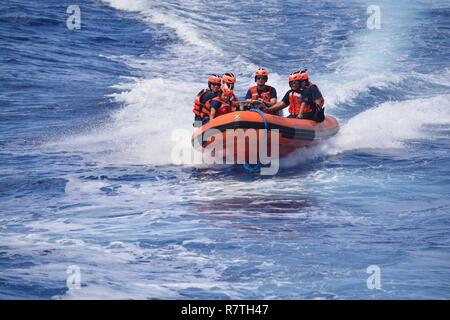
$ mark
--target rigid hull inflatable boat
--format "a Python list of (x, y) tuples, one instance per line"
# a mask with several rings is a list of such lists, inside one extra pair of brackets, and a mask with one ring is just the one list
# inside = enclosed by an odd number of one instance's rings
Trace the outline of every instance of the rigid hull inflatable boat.
[[(284, 157), (299, 148), (315, 145), (328, 138), (336, 134), (339, 130), (339, 125), (336, 119), (331, 116), (326, 116), (324, 121), (319, 123), (312, 120), (280, 117), (280, 116), (263, 113), (254, 109), (255, 112), (247, 111), (239, 111), (226, 114), (216, 118), (199, 128), (193, 133), (192, 140), (193, 146), (198, 149), (211, 147), (211, 144), (215, 144), (214, 149), (217, 157), (218, 155), (224, 157), (233, 155), (234, 163), (238, 163), (238, 153), (245, 149), (245, 161), (248, 162), (252, 155), (259, 155), (261, 142), (267, 141), (267, 154), (270, 155), (274, 145), (271, 140), (277, 136), (279, 157)], [(272, 130), (275, 134), (278, 130), (279, 135), (275, 136), (271, 134)]]

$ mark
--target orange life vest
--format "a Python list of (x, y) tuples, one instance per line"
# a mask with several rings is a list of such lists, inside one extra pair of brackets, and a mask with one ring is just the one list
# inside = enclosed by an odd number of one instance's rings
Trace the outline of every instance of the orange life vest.
[[(300, 111), (302, 102), (302, 98), (301, 93), (300, 93), (292, 91), (291, 92), (289, 96), (289, 113), (292, 115), (299, 116)], [(312, 100), (312, 104), (306, 103), (302, 115), (304, 115), (312, 113), (317, 109), (316, 103)], [(305, 88), (309, 88), (313, 86), (314, 86), (319, 90), (317, 86), (315, 84), (311, 83)], [(324, 100), (322, 96), (321, 99), (321, 103), (320, 107), (322, 107), (324, 102)]]
[(205, 115), (209, 116), (209, 112), (207, 109), (205, 113), (205, 110), (206, 104), (201, 103), (201, 99), (205, 93), (210, 92), (212, 91), (208, 89), (203, 89), (198, 93), (194, 102), (193, 113), (203, 119)]
[(260, 98), (262, 98), (264, 102), (269, 103), (272, 98), (273, 98), (271, 95), (271, 91), (272, 87), (268, 86), (266, 86), (266, 91), (265, 91), (260, 94), (258, 93), (257, 86), (254, 86), (250, 88), (251, 96), (252, 94), (251, 99), (256, 100)]
[(210, 105), (212, 101), (218, 101), (221, 105), (217, 110), (215, 116), (216, 117), (232, 112), (232, 107), (230, 102), (228, 101), (224, 101), (219, 97), (215, 97), (207, 102), (205, 105), (208, 111), (208, 116), (209, 116), (211, 108), (211, 105)]
[[(301, 93), (293, 91), (291, 91), (289, 95), (289, 109), (288, 109), (290, 114), (295, 116), (299, 116), (302, 102), (302, 98)], [(308, 105), (305, 105), (305, 107), (303, 111), (304, 113), (308, 112)]]

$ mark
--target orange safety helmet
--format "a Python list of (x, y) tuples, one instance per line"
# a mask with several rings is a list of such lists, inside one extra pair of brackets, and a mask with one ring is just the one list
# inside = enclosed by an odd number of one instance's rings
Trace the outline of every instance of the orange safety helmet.
[(230, 88), (227, 84), (223, 84), (221, 87), (221, 90), (222, 94), (223, 94), (228, 97), (232, 97), (233, 95), (233, 90), (231, 89)]
[(294, 81), (307, 81), (309, 78), (308, 73), (307, 75), (306, 70), (302, 71), (297, 71), (290, 74), (288, 80), (289, 82)]
[(236, 82), (236, 78), (233, 73), (225, 73), (222, 78), (223, 82), (227, 84), (235, 84)]
[(213, 74), (208, 78), (208, 85), (213, 84), (221, 84), (221, 80), (222, 80), (220, 76), (221, 75)]
[(257, 79), (256, 78), (259, 77), (265, 77), (267, 81), (269, 73), (265, 68), (260, 68), (255, 72), (255, 83)]
[(262, 68), (260, 68), (256, 71), (255, 76), (263, 76), (268, 77), (269, 73), (267, 70), (268, 69)]

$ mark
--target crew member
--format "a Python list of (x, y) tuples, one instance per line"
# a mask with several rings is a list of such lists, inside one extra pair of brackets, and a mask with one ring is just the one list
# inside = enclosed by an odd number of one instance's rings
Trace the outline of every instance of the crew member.
[[(230, 72), (226, 73), (225, 72), (222, 78), (222, 83), (227, 85), (230, 90), (234, 90), (234, 87), (237, 80), (234, 74)], [(235, 95), (233, 92), (233, 96), (231, 100), (232, 102), (232, 106), (237, 109), (238, 107), (239, 109), (239, 100)]]
[(220, 75), (212, 74), (208, 79), (208, 88), (200, 91), (197, 95), (194, 103), (193, 112), (195, 116), (194, 118), (194, 122), (193, 126), (196, 127), (200, 126), (208, 121), (209, 116), (209, 112), (205, 111), (205, 106), (208, 101), (218, 96), (220, 92), (221, 83), (222, 79)]
[(221, 85), (220, 95), (214, 98), (206, 103), (206, 107), (210, 110), (210, 115), (209, 117), (211, 120), (222, 115), (232, 112), (236, 110), (232, 103), (232, 100), (234, 96), (233, 90), (232, 90), (225, 84)]
[(293, 72), (288, 78), (291, 89), (285, 95), (282, 100), (276, 103), (267, 110), (270, 112), (275, 112), (289, 106), (289, 114), (288, 118), (296, 118), (313, 120), (317, 122), (321, 122), (325, 120), (324, 111), (324, 99), (318, 87), (309, 81), (309, 76), (306, 70)]
[(256, 85), (249, 88), (246, 95), (244, 103), (248, 105), (252, 105), (256, 107), (260, 106), (262, 104), (268, 108), (274, 105), (277, 101), (277, 93), (274, 87), (266, 85), (268, 78), (269, 72), (264, 68), (259, 68), (256, 72), (254, 77)]

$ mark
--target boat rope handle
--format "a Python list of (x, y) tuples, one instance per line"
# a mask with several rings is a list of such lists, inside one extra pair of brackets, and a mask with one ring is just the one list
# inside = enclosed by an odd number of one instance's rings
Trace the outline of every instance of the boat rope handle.
[[(246, 162), (243, 164), (243, 168), (248, 172), (252, 174), (260, 170), (260, 169), (262, 165), (258, 160), (258, 163), (253, 166)], [(249, 110), (251, 112), (256, 112), (260, 114), (263, 120), (264, 125), (264, 129), (267, 132), (268, 125), (266, 117), (264, 113), (259, 109), (254, 108)]]

